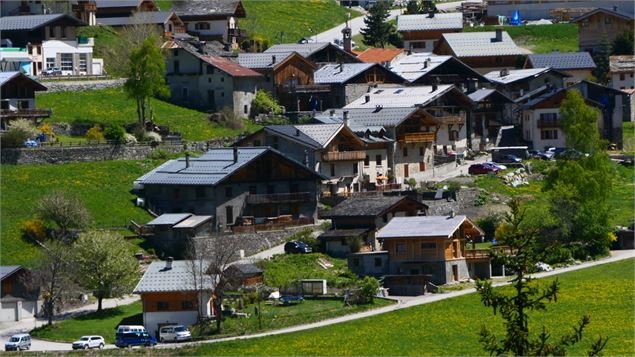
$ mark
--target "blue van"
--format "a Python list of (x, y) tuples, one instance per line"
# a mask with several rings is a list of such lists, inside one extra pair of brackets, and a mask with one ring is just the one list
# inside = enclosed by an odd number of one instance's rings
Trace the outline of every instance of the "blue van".
[(144, 346), (149, 347), (153, 346), (157, 344), (157, 340), (146, 332), (128, 332), (124, 333), (117, 333), (115, 345), (121, 348), (125, 347), (140, 346)]

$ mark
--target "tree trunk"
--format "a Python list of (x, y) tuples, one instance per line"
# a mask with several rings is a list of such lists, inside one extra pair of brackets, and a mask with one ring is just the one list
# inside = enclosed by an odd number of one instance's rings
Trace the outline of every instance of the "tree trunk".
[(222, 305), (222, 301), (220, 297), (217, 298), (216, 307), (216, 331), (219, 335), (222, 331), (221, 321), (222, 317), (222, 313), (221, 309)]
[(49, 299), (46, 303), (47, 308), (46, 309), (48, 320), (48, 324), (49, 326), (52, 325), (53, 315), (53, 304), (52, 299)]
[(102, 302), (104, 298), (102, 294), (100, 294), (97, 296), (98, 302), (97, 312), (101, 312), (102, 310)]
[(138, 119), (141, 124), (144, 125), (141, 114), (141, 108), (140, 97), (136, 97), (137, 111)]

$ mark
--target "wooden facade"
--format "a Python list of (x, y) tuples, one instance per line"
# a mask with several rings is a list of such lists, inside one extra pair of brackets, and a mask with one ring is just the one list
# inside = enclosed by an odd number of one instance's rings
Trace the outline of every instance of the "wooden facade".
[(197, 292), (159, 292), (155, 293), (145, 293), (140, 295), (143, 303), (143, 312), (160, 312), (191, 311), (197, 311)]
[(594, 13), (579, 20), (574, 21), (578, 24), (579, 42), (579, 50), (591, 52), (599, 50), (602, 46), (604, 42), (612, 43), (615, 38), (626, 31), (633, 29), (634, 25), (633, 15), (625, 16), (601, 9), (597, 9)]
[(427, 237), (400, 239), (388, 239), (384, 244), (384, 249), (389, 252), (389, 259), (394, 262), (405, 261), (428, 261), (432, 262), (437, 261), (446, 261), (465, 258), (465, 245), (466, 241), (465, 236), (458, 232), (452, 238), (442, 237)]

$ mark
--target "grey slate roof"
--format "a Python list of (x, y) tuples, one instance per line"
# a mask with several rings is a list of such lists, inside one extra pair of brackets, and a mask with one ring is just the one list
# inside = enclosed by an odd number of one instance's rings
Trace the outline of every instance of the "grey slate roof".
[(21, 30), (31, 30), (35, 29), (62, 18), (67, 18), (78, 24), (85, 24), (84, 22), (74, 17), (64, 14), (49, 14), (47, 15), (35, 15), (13, 16), (0, 17), (0, 31)]
[(237, 7), (240, 2), (239, 0), (197, 0), (193, 1), (189, 0), (180, 0), (178, 1), (173, 1), (172, 8), (179, 16), (196, 15), (233, 15), (235, 12)]
[(398, 16), (397, 23), (397, 31), (419, 31), (438, 30), (459, 29), (463, 29), (463, 16), (461, 12), (453, 12), (449, 13), (438, 13), (431, 17), (427, 14), (403, 15)]
[(329, 46), (330, 42), (313, 42), (309, 43), (299, 44), (294, 43), (284, 44), (277, 44), (270, 47), (262, 53), (279, 53), (296, 52), (300, 54), (305, 57), (309, 57), (319, 51)]
[[(383, 214), (395, 205), (405, 200), (411, 200), (404, 196), (382, 196), (378, 197), (361, 197), (349, 198), (343, 201), (328, 211), (322, 214), (322, 217), (326, 218), (341, 217), (354, 217), (358, 216), (365, 217), (375, 217)], [(423, 208), (426, 205), (420, 204)]]
[(238, 270), (241, 273), (247, 275), (259, 274), (264, 272), (264, 271), (255, 265), (250, 263), (235, 263), (237, 264), (232, 264), (229, 268), (233, 267), (233, 268)]
[(468, 95), (468, 96), (472, 101), (477, 102), (483, 101), (492, 95), (496, 95), (503, 98), (505, 102), (513, 103), (513, 100), (497, 90), (493, 89), (489, 89), (483, 88), (475, 91), (469, 94)]
[(532, 68), (530, 69), (526, 69), (508, 70), (506, 76), (501, 76), (501, 71), (492, 71), (486, 74), (485, 73), (485, 77), (494, 82), (498, 84), (509, 84), (514, 82), (536, 77), (552, 70), (549, 68)]
[[(356, 100), (348, 104), (343, 108), (376, 108), (378, 105), (384, 108), (397, 107), (405, 107), (424, 106), (456, 88), (452, 85), (438, 85), (436, 90), (432, 92), (432, 86), (416, 86), (402, 87), (380, 88), (374, 89), (369, 93), (367, 93)], [(369, 96), (370, 100), (366, 103), (366, 96)]]
[(381, 126), (388, 127), (392, 127), (396, 126), (409, 117), (409, 116), (418, 109), (414, 107), (393, 107), (378, 108), (373, 107), (369, 108), (365, 108), (335, 109), (332, 117), (330, 109), (316, 116), (314, 119), (321, 122), (334, 122), (338, 120), (341, 124), (343, 121), (343, 112), (348, 110), (349, 126), (356, 131), (358, 127), (376, 127)]
[(527, 56), (527, 61), (532, 64), (532, 67), (539, 68), (549, 67), (560, 70), (575, 69), (593, 69), (597, 67), (591, 56), (588, 52), (581, 52), (563, 53), (556, 52), (549, 54), (531, 54)]
[[(244, 67), (255, 69), (265, 69), (272, 68), (289, 57), (295, 53), (293, 52), (288, 52), (280, 53), (239, 53), (237, 59), (239, 64)], [(273, 60), (273, 56), (275, 56), (275, 63)]]
[(292, 125), (272, 125), (264, 127), (266, 131), (284, 136), (303, 143), (313, 148), (318, 149), (325, 148), (328, 143), (337, 135), (344, 126), (341, 124), (314, 124)]
[(109, 26), (125, 26), (139, 24), (163, 24), (167, 22), (172, 16), (175, 13), (171, 11), (148, 11), (146, 12), (139, 12), (132, 16), (124, 17), (98, 18), (96, 23)]
[(22, 269), (22, 266), (16, 265), (11, 265), (7, 266), (0, 266), (0, 280), (4, 279), (9, 276), (13, 274), (19, 270)]
[[(189, 261), (185, 260), (174, 260), (171, 269), (166, 269), (166, 261), (161, 261), (153, 262), (148, 268), (139, 282), (133, 291), (136, 294), (156, 292), (178, 292), (197, 291), (192, 275)], [(203, 284), (206, 290), (212, 290), (216, 281), (216, 275), (204, 275)]]
[(495, 38), (495, 31), (489, 32), (474, 32), (452, 33), (445, 33), (442, 35), (454, 53), (456, 57), (477, 57), (498, 56), (521, 55), (530, 54), (528, 50), (518, 47), (506, 31), (502, 32), (502, 42), (492, 42), (492, 39)]
[(186, 219), (193, 215), (189, 213), (171, 213), (169, 214), (163, 214), (159, 216), (153, 220), (145, 224), (151, 226), (166, 225), (174, 225)]
[(450, 237), (460, 226), (467, 218), (465, 215), (458, 215), (454, 217), (446, 216), (427, 216), (405, 217), (395, 217), (390, 220), (387, 225), (380, 229), (376, 234), (376, 238), (380, 239), (389, 238), (428, 237)]
[(367, 70), (378, 64), (370, 63), (342, 63), (340, 64), (328, 64), (322, 67), (318, 70), (314, 72), (314, 82), (317, 84), (321, 84), (344, 83)]

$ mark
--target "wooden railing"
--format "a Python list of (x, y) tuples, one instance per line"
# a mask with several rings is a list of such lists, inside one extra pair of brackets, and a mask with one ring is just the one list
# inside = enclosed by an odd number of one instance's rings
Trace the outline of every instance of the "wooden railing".
[(539, 119), (537, 124), (538, 128), (550, 128), (561, 127), (562, 125), (561, 119), (560, 121), (559, 119), (553, 120), (547, 120)]
[(6, 109), (2, 109), (0, 112), (0, 118), (32, 118), (49, 117), (52, 113), (51, 109), (20, 109), (14, 110)]
[(513, 255), (514, 253), (509, 246), (494, 246), (490, 248), (478, 249), (465, 249), (465, 258), (469, 260), (470, 259), (490, 259), (490, 252), (494, 251), (497, 252), (503, 252), (507, 254)]
[(314, 201), (314, 196), (307, 192), (297, 192), (295, 193), (289, 193), (267, 194), (249, 194), (246, 199), (246, 204), (267, 204), (280, 203), (303, 202), (309, 202)]
[(322, 161), (353, 161), (364, 160), (366, 157), (366, 151), (342, 151), (340, 152), (328, 152), (322, 153)]
[(398, 141), (405, 143), (431, 142), (435, 142), (435, 133), (429, 132), (421, 132), (417, 133), (409, 133), (403, 134), (399, 136)]
[(287, 84), (283, 84), (278, 87), (278, 90), (283, 93), (305, 93), (326, 92), (330, 92), (331, 88), (329, 84), (305, 84), (303, 85), (299, 84), (295, 85)]

